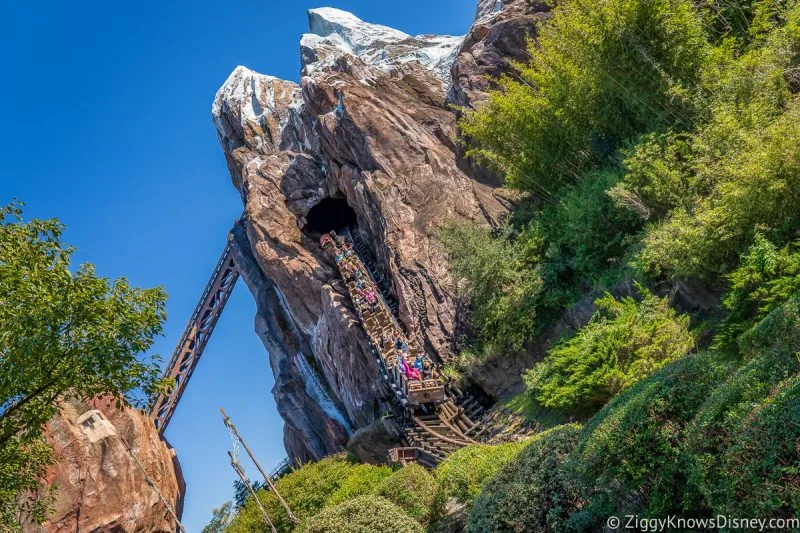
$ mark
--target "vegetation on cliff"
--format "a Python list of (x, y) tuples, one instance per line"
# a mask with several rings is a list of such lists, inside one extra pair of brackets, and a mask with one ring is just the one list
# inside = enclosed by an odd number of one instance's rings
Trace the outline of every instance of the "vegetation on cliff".
[[(468, 519), (472, 531), (597, 529), (609, 515), (665, 516), (671, 514), (789, 517), (800, 513), (798, 381), (800, 377), (800, 261), (797, 249), (800, 236), (800, 5), (797, 1), (739, 0), (723, 3), (682, 0), (608, 1), (589, 5), (579, 0), (562, 0), (530, 49), (531, 61), (503, 80), (484, 107), (467, 113), (461, 125), (471, 142), (471, 155), (505, 176), (507, 184), (528, 197), (501, 232), (455, 224), (442, 232), (462, 294), (476, 306), (472, 319), (480, 336), (477, 353), (490, 358), (503, 356), (492, 336), (492, 323), (515, 324), (517, 338), (531, 344), (570, 304), (597, 293), (595, 316), (581, 328), (564, 336), (526, 375), (527, 395), (540, 406), (589, 417), (582, 429), (558, 428), (530, 446), (486, 485)], [(496, 307), (490, 322), (477, 310), (478, 302), (493, 302), (519, 287), (486, 284), (478, 273), (498, 260), (482, 256), (471, 243), (488, 241), (490, 249), (510, 251), (505, 256), (525, 259), (504, 263), (503, 280), (535, 278), (540, 282), (530, 294), (531, 310), (520, 306)], [(695, 299), (690, 286), (710, 296)]]
[(689, 330), (689, 316), (677, 316), (666, 298), (658, 298), (640, 286), (641, 302), (629, 297), (617, 299), (609, 294), (595, 301), (597, 311), (592, 320), (573, 336), (553, 348), (545, 360), (526, 373), (525, 382), (535, 400), (542, 406), (576, 412), (586, 412), (603, 405), (615, 395), (667, 363), (686, 354), (693, 348), (694, 340)]
[[(499, 447), (469, 447), (452, 454), (433, 474), (436, 493), (418, 470), (402, 469), (376, 485), (374, 467), (339, 466), (365, 478), (349, 482), (357, 489), (331, 503), (298, 490), (297, 508), (308, 508), (303, 527), (369, 523), (372, 506), (385, 506), (401, 527), (435, 527), (447, 509), (468, 508), (467, 531), (602, 530), (609, 515), (791, 517), (800, 514), (800, 261), (800, 6), (796, 0), (733, 0), (721, 3), (690, 0), (561, 0), (529, 48), (531, 60), (503, 79), (482, 108), (466, 112), (460, 124), (471, 156), (497, 172), (526, 198), (498, 231), (454, 221), (437, 235), (449, 254), (457, 289), (467, 303), (476, 337), (469, 346), (471, 365), (531, 347), (573, 303), (592, 297), (596, 311), (591, 321), (561, 337), (526, 375), (527, 398), (543, 408), (584, 422), (557, 426), (525, 442)], [(378, 488), (403, 475), (417, 480), (403, 485), (414, 506)], [(256, 531), (263, 529), (245, 507), (235, 519)], [(300, 478), (317, 467), (308, 465), (286, 478)]]
[(21, 204), (14, 203), (0, 209), (0, 525), (14, 529), (20, 519), (44, 520), (50, 500), (48, 493), (38, 494), (39, 479), (54, 459), (44, 438), (44, 425), (57, 413), (59, 402), (72, 397), (87, 398), (110, 395), (135, 404), (160, 384), (156, 362), (139, 357), (151, 346), (153, 337), (160, 332), (165, 316), (165, 295), (162, 289), (140, 289), (133, 287), (124, 279), (110, 280), (97, 275), (92, 265), (84, 264), (74, 270), (71, 260), (74, 249), (62, 242), (63, 226), (56, 220), (22, 220)]

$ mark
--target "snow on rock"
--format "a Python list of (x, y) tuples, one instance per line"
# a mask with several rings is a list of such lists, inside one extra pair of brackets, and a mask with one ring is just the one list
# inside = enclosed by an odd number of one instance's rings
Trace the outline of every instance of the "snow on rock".
[(504, 9), (505, 5), (503, 0), (479, 0), (476, 16), (476, 24), (484, 23), (501, 13)]
[(405, 63), (416, 60), (431, 70), (442, 80), (448, 79), (450, 67), (463, 41), (463, 36), (420, 35), (415, 37), (398, 30), (384, 26), (365, 22), (348, 12), (333, 8), (324, 8), (312, 9), (308, 11), (310, 32), (304, 35), (300, 42), (304, 75), (309, 75), (333, 64), (335, 60), (344, 55), (352, 55), (360, 58), (368, 65), (388, 72)]
[(226, 139), (230, 144), (227, 148), (231, 150), (235, 149), (242, 139), (249, 134), (260, 142), (266, 152), (270, 145), (278, 144), (286, 125), (302, 105), (301, 89), (298, 84), (255, 72), (243, 66), (237, 66), (217, 92), (212, 107), (212, 120), (220, 139)]

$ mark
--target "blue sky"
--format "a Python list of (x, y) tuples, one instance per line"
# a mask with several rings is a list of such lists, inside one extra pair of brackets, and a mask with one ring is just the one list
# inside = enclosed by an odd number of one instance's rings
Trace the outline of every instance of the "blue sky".
[[(466, 33), (475, 11), (473, 0), (355, 0), (326, 3), (298, 1), (242, 0), (233, 4), (207, 1), (45, 2), (7, 2), (0, 18), (0, 102), (0, 203), (16, 197), (26, 202), (26, 217), (59, 217), (68, 227), (66, 240), (77, 247), (76, 261), (94, 263), (101, 274), (110, 277), (126, 276), (139, 286), (163, 285), (170, 296), (165, 336), (158, 339), (154, 350), (167, 360), (223, 248), (226, 232), (242, 208), (233, 187), (209, 117), (211, 102), (217, 89), (237, 64), (288, 79), (299, 78), (298, 40), (307, 27), (306, 9), (328, 5), (351, 11), (365, 20), (389, 25), (410, 33)], [(254, 303), (241, 282), (229, 303), (166, 434), (178, 453), (188, 485), (184, 521), (190, 532), (201, 531), (213, 508), (231, 497), (234, 476), (225, 456), (230, 442), (219, 417), (218, 408), (224, 406), (267, 468), (283, 459), (282, 426), (270, 392), (273, 382), (265, 351), (253, 330)]]

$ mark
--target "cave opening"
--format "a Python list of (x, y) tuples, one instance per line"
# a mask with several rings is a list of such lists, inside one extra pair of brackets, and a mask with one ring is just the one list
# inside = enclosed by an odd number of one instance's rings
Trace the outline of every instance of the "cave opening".
[(344, 198), (329, 198), (324, 199), (310, 210), (306, 217), (306, 229), (310, 234), (319, 235), (332, 231), (336, 231), (356, 225), (357, 221), (357, 215)]

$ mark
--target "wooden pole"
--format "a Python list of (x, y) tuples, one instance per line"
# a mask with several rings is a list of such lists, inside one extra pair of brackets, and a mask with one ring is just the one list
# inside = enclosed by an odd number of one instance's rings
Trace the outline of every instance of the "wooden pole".
[(270, 489), (274, 493), (286, 512), (289, 518), (293, 523), (297, 524), (300, 522), (292, 512), (287, 502), (284, 500), (275, 487), (270, 476), (265, 472), (244, 440), (241, 436), (229, 417), (224, 410), (224, 408), (220, 408), (224, 423), (229, 430), (233, 433), (247, 453), (257, 468), (264, 478)]
[(246, 476), (240, 464), (229, 450), (228, 454), (230, 458), (231, 465), (239, 476), (241, 480), (246, 486), (256, 502), (256, 503), (261, 511), (265, 521), (273, 533), (278, 533), (268, 514)]

